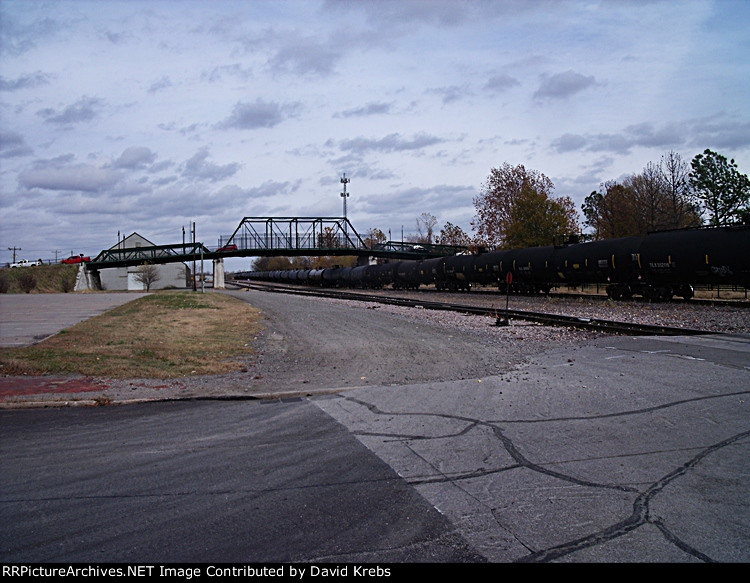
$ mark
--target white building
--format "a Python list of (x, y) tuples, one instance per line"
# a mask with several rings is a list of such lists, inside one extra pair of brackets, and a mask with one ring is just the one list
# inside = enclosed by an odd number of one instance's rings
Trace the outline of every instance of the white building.
[[(135, 276), (140, 266), (128, 266), (130, 267), (108, 268), (99, 270), (99, 277), (102, 289), (114, 291), (145, 291), (145, 285), (137, 280)], [(190, 268), (185, 263), (168, 263), (156, 265), (158, 272), (158, 280), (151, 285), (151, 289), (159, 289), (176, 288), (183, 289), (192, 287), (191, 274)], [(110, 250), (145, 247), (152, 247), (156, 245), (135, 232), (114, 245)]]

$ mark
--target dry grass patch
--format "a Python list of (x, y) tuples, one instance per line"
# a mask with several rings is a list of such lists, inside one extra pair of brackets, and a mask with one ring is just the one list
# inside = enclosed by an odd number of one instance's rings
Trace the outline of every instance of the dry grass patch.
[(172, 378), (181, 376), (218, 374), (245, 370), (247, 357), (253, 353), (252, 342), (260, 328), (260, 313), (248, 304), (226, 295), (215, 293), (201, 294), (189, 291), (161, 292), (141, 298), (101, 315), (80, 323), (32, 347), (0, 349), (0, 370), (4, 374), (50, 374), (71, 373), (114, 378)]
[(29, 293), (65, 293), (73, 291), (78, 270), (78, 265), (57, 264), (9, 269), (0, 269), (0, 293), (10, 293), (14, 294), (27, 293), (22, 284), (21, 279), (25, 277), (33, 277), (34, 283)]

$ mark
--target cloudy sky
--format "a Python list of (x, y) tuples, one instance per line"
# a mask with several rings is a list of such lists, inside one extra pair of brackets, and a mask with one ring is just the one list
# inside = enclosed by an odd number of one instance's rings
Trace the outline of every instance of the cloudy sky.
[(341, 175), (349, 176), (348, 216), (360, 234), (377, 227), (396, 239), (415, 230), (415, 219), (425, 211), (470, 233), (474, 199), (491, 169), (507, 162), (543, 172), (554, 182), (556, 196), (571, 196), (577, 205), (603, 182), (637, 172), (672, 149), (687, 161), (707, 147), (736, 160), (742, 173), (750, 173), (750, 8), (748, 0), (599, 1), (527, 0), (224, 0), (72, 1), (0, 0), (0, 263), (11, 259), (10, 247), (21, 247), (18, 257), (52, 259), (80, 252), (93, 255), (116, 243), (118, 234), (136, 231), (158, 244), (182, 242), (182, 228), (196, 222), (198, 239), (211, 246), (234, 231), (243, 216), (342, 216)]

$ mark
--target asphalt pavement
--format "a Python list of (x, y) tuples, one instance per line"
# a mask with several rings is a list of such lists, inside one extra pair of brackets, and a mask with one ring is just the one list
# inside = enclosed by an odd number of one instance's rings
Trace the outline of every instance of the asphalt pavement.
[(750, 559), (750, 337), (712, 336), (700, 337), (616, 337), (601, 339), (571, 354), (570, 350), (551, 351), (535, 357), (514, 372), (490, 378), (407, 387), (359, 389), (315, 402), (350, 430), (449, 519), (474, 549), (493, 562), (657, 563), (746, 562)]
[(63, 329), (147, 294), (136, 292), (108, 292), (106, 293), (60, 294), (0, 294), (0, 346), (4, 347), (25, 346), (33, 344), (57, 333)]
[[(504, 373), (465, 379), (343, 388), (334, 392), (314, 391), (294, 399), (158, 402), (124, 406), (0, 410), (0, 509), (3, 519), (0, 561), (158, 562), (377, 562), (740, 563), (750, 561), (750, 337), (731, 334), (683, 337), (603, 337), (575, 346), (549, 349)], [(281, 319), (289, 303), (282, 298), (263, 309)], [(404, 328), (418, 325), (404, 318)]]
[(1, 562), (207, 563), (412, 562), (483, 562), (483, 557), (467, 545), (453, 525), (392, 470), (345, 429), (311, 402), (297, 399), (286, 401), (202, 402), (163, 402), (116, 407), (0, 411), (1, 503), (3, 526), (0, 536)]

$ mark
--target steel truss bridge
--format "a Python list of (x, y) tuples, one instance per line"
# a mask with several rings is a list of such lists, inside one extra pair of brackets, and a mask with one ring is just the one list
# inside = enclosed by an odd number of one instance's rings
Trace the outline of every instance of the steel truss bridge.
[(150, 264), (158, 264), (204, 260), (216, 260), (231, 257), (276, 256), (350, 256), (398, 259), (422, 259), (452, 255), (466, 250), (467, 247), (391, 241), (368, 246), (347, 218), (245, 217), (231, 235), (219, 238), (218, 247), (210, 248), (202, 243), (182, 243), (167, 245), (107, 249), (102, 251), (86, 266), (89, 271), (97, 271), (102, 269)]

